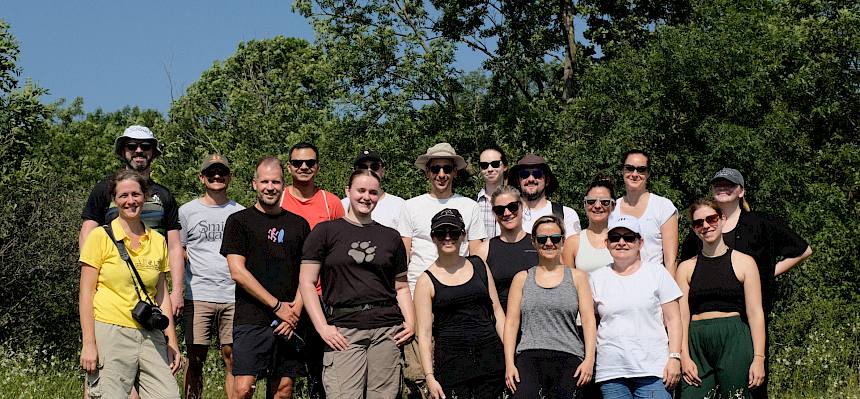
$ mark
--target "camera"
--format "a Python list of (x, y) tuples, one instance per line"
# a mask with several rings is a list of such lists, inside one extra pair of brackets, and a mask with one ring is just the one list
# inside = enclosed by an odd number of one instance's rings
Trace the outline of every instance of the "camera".
[(169, 326), (169, 319), (163, 314), (159, 308), (144, 301), (139, 301), (132, 311), (132, 317), (143, 326), (146, 330), (163, 330)]

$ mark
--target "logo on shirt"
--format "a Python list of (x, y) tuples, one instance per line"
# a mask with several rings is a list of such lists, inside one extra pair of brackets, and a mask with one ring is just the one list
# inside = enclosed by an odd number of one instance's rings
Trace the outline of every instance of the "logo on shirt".
[(357, 263), (370, 262), (374, 259), (377, 246), (370, 246), (371, 242), (367, 241), (361, 242), (362, 241), (357, 241), (350, 244), (351, 248), (348, 253)]
[(194, 233), (198, 233), (204, 241), (211, 241), (222, 240), (223, 234), (224, 223), (209, 223), (205, 220), (202, 220), (194, 226), (189, 230), (189, 235), (193, 235)]
[(268, 230), (267, 239), (275, 243), (283, 243), (285, 234), (285, 230), (283, 229), (271, 228), (273, 229)]

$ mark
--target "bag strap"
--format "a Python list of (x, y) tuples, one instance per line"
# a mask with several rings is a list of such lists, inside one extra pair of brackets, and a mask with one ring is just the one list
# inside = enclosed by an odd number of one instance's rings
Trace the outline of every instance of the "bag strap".
[[(115, 238), (112, 228), (109, 223), (102, 226), (105, 230), (109, 237), (115, 244), (119, 253), (120, 258), (124, 260), (132, 273), (134, 278), (132, 280), (137, 295), (141, 301), (145, 301), (154, 306), (154, 303), (145, 290), (145, 286), (139, 274), (134, 265), (123, 241)], [(146, 296), (146, 300), (142, 297), (138, 283), (144, 291), (144, 296)]]
[(563, 223), (564, 219), (563, 205), (559, 203), (555, 202), (551, 202), (552, 214), (556, 215)]

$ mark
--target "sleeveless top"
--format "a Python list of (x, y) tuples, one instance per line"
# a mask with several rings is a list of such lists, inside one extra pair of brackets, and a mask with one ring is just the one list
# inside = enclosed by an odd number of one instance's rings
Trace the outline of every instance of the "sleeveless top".
[(587, 236), (587, 230), (582, 230), (579, 235), (579, 247), (575, 259), (575, 264), (576, 268), (589, 273), (597, 269), (605, 266), (613, 262), (613, 260), (607, 248), (594, 248), (591, 244)]
[(528, 270), (528, 275), (523, 287), (521, 310), (521, 339), (517, 347), (517, 353), (527, 350), (539, 349), (565, 352), (580, 357), (584, 357), (584, 348), (583, 341), (575, 322), (578, 312), (578, 292), (573, 282), (572, 271), (569, 267), (564, 267), (563, 279), (558, 285), (552, 288), (545, 288), (538, 285), (535, 276), (537, 267), (533, 267)]
[(432, 303), (432, 309), (434, 318), (432, 331), (437, 347), (442, 345), (461, 346), (471, 346), (492, 339), (499, 340), (495, 328), (495, 319), (492, 308), (492, 302), (489, 294), (486, 267), (481, 259), (476, 256), (468, 256), (468, 260), (473, 266), (473, 276), (465, 283), (453, 286), (446, 285), (440, 282), (429, 270), (425, 272), (433, 283), (435, 293)]
[(502, 241), (498, 236), (490, 239), (486, 262), (492, 273), (501, 306), (505, 311), (507, 308), (507, 300), (511, 283), (514, 277), (518, 272), (526, 270), (538, 263), (538, 257), (537, 252), (532, 244), (531, 235), (527, 233), (524, 238), (516, 242), (510, 243)]
[(690, 280), (689, 295), (689, 306), (691, 315), (712, 311), (745, 313), (745, 301), (743, 285), (737, 278), (733, 269), (731, 261), (732, 249), (728, 248), (725, 254), (715, 257), (706, 257), (700, 253), (696, 259), (696, 263)]

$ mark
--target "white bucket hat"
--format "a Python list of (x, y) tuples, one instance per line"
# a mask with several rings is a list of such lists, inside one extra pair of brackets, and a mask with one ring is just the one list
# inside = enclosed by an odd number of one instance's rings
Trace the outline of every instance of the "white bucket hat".
[(154, 142), (154, 156), (158, 156), (162, 154), (161, 146), (151, 130), (145, 126), (137, 125), (132, 125), (124, 130), (123, 134), (115, 139), (114, 148), (115, 146), (115, 155), (121, 159), (125, 160), (123, 148), (128, 140), (132, 139), (137, 140)]

